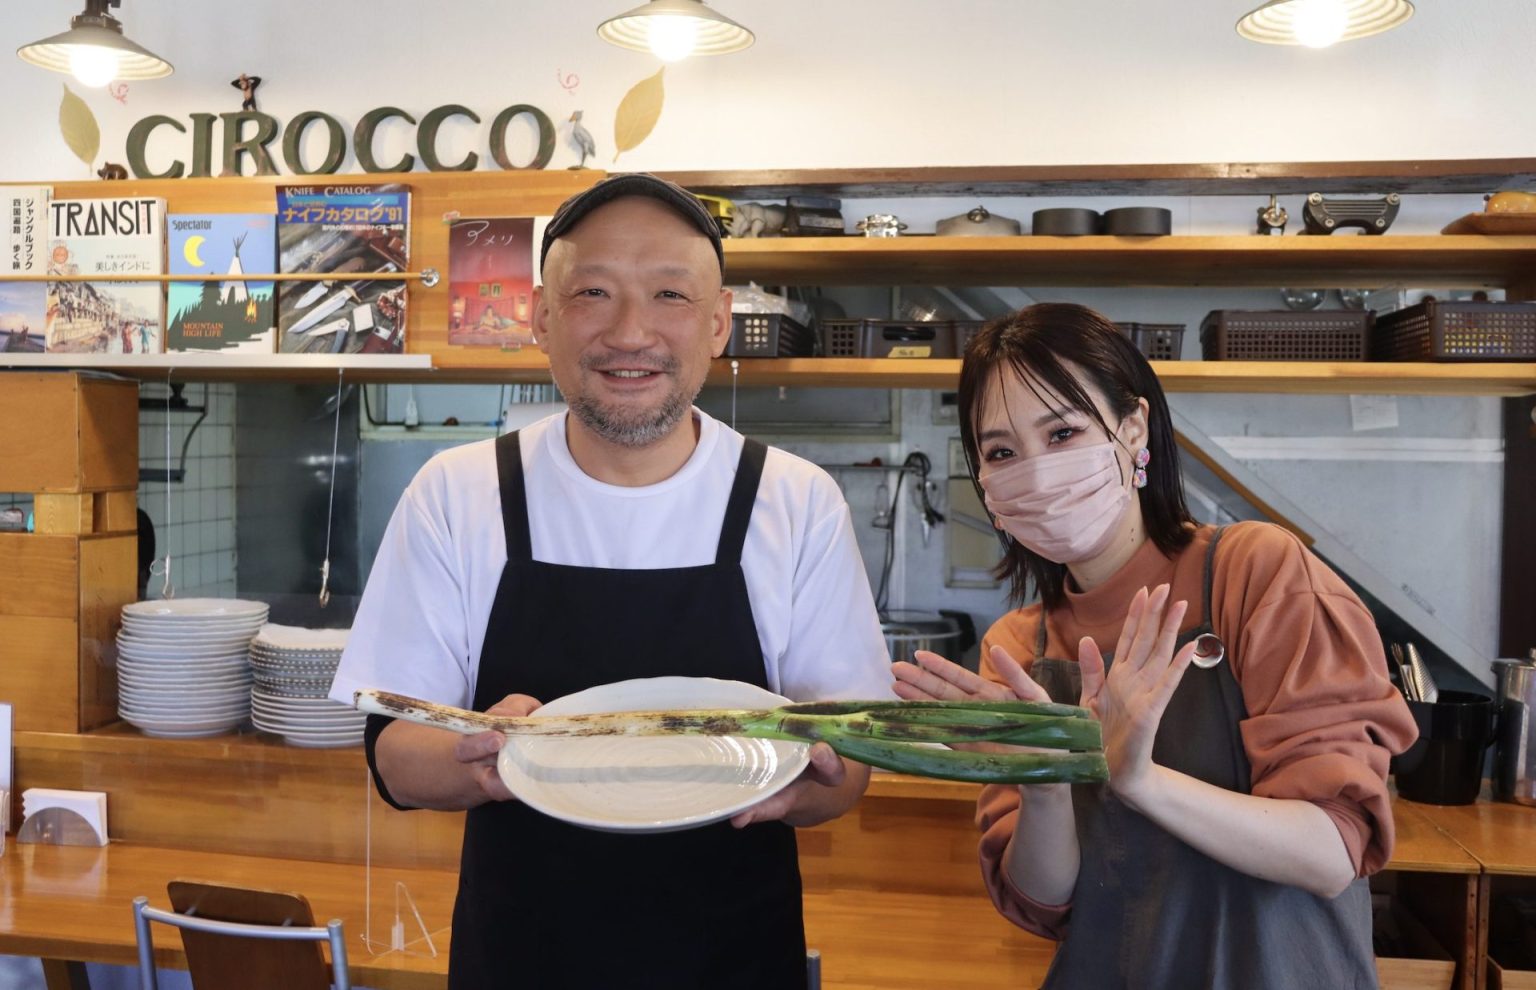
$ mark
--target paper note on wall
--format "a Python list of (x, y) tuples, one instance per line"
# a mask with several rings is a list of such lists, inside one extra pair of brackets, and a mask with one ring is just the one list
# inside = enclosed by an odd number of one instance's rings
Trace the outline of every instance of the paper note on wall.
[(1393, 428), (1399, 426), (1398, 403), (1396, 397), (1389, 395), (1349, 395), (1352, 429), (1356, 431)]

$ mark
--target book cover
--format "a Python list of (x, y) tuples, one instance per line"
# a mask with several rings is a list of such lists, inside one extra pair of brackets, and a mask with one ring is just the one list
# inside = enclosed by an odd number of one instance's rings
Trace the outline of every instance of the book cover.
[(277, 226), (281, 273), (329, 273), (336, 277), (316, 282), (284, 282), (279, 292), (278, 330), (280, 351), (301, 353), (402, 352), (404, 344), (407, 299), (404, 281), (349, 278), (363, 273), (408, 271), (409, 187), (397, 184), (371, 186), (282, 187), (278, 191)]
[(274, 282), (249, 282), (235, 276), (276, 270), (276, 217), (270, 214), (171, 214), (167, 217), (169, 274), (206, 274), (209, 282), (171, 282), (167, 291), (167, 352), (214, 351), (229, 353), (274, 353), (276, 338)]
[(531, 330), (534, 257), (533, 218), (478, 218), (457, 220), (450, 228), (448, 274), (450, 293), (448, 342), (454, 345), (498, 347), (513, 350), (534, 342)]
[[(49, 205), (48, 274), (104, 276), (123, 274), (165, 274), (164, 247), (165, 200), (148, 196), (53, 201)], [(160, 282), (115, 282), (102, 280), (47, 282), (46, 348), (47, 352), (127, 354), (156, 353), (163, 351), (164, 289)]]
[[(5, 228), (0, 235), (0, 271), (7, 275), (44, 274), (47, 237), (47, 207), (52, 188), (44, 186), (0, 186), (0, 218)], [(44, 350), (47, 288), (44, 282), (0, 282), (0, 352), (40, 352)]]

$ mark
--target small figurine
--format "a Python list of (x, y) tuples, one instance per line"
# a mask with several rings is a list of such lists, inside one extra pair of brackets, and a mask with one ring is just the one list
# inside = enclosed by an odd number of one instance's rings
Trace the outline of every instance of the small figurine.
[(781, 235), (786, 221), (786, 207), (782, 205), (754, 203), (737, 203), (735, 212), (730, 222), (730, 235), (735, 238), (754, 238)]
[(126, 168), (122, 165), (108, 162), (104, 162), (103, 167), (97, 171), (98, 177), (104, 180), (124, 180), (128, 178), (128, 174)]
[(262, 81), (261, 77), (248, 75), (242, 72), (237, 79), (231, 81), (231, 85), (241, 91), (243, 98), (241, 106), (242, 111), (257, 111), (256, 90)]
[(1285, 208), (1278, 205), (1276, 196), (1271, 195), (1269, 205), (1257, 208), (1257, 233), (1261, 235), (1283, 234), (1288, 220), (1288, 214)]
[(571, 138), (581, 156), (579, 163), (571, 168), (576, 169), (584, 168), (586, 159), (590, 156), (595, 156), (596, 152), (595, 141), (590, 133), (581, 122), (583, 115), (582, 111), (578, 110), (573, 112), (569, 119), (572, 125)]

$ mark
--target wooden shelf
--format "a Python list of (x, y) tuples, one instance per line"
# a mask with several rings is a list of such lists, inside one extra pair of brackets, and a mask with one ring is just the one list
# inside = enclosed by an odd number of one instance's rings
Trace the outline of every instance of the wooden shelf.
[(1136, 195), (1141, 196), (1272, 195), (1320, 192), (1331, 194), (1436, 193), (1485, 193), (1498, 189), (1521, 189), (1536, 183), (1536, 158), (1502, 158), (1348, 162), (1229, 162), (1145, 164), (1081, 164), (673, 171), (658, 173), (692, 190), (722, 194), (739, 199), (782, 199), (795, 194), (846, 197)]
[[(540, 352), (491, 353), (497, 363), (435, 368), (430, 355), (150, 355), (144, 356), (0, 354), (0, 369), (25, 370), (60, 369), (92, 370), (147, 381), (164, 380), (230, 382), (275, 381), (334, 383), (339, 369), (348, 383), (466, 384), (549, 383), (548, 363)], [(1460, 395), (1518, 396), (1536, 393), (1536, 363), (1424, 363), (1212, 361), (1153, 361), (1153, 366), (1168, 393), (1224, 393)], [(944, 389), (958, 387), (959, 360), (830, 358), (743, 359), (733, 377), (730, 358), (715, 361), (707, 379), (710, 385), (768, 386)]]
[[(1523, 395), (1536, 392), (1536, 363), (1487, 363), (1467, 364), (1267, 361), (1156, 361), (1152, 365), (1167, 392), (1232, 393)], [(960, 360), (819, 358), (792, 359), (740, 359), (739, 386), (770, 385), (952, 389), (957, 388)], [(733, 380), (729, 360), (716, 362), (709, 379), (711, 384), (728, 385)]]
[(137, 355), (73, 354), (0, 354), (0, 366), (16, 370), (70, 369), (103, 372), (147, 381), (160, 380), (237, 381), (266, 380), (335, 382), (339, 370), (347, 381), (405, 381), (433, 373), (431, 357), (425, 354), (343, 354), (339, 355), (174, 353)]
[(1536, 237), (1425, 235), (1259, 237), (1240, 236), (1092, 237), (1014, 237), (786, 238), (727, 240), (724, 244), (729, 281), (781, 285), (1157, 286), (1367, 288), (1396, 282), (1445, 288), (1489, 288), (1525, 283), (1536, 276)]

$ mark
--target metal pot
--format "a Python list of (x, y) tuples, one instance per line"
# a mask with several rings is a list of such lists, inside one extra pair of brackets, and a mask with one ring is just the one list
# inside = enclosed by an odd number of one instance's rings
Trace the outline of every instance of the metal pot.
[(912, 660), (916, 650), (927, 650), (958, 662), (962, 647), (962, 633), (959, 622), (953, 618), (933, 612), (913, 610), (891, 610), (881, 614), (881, 627), (892, 661)]
[(1492, 777), (1492, 790), (1494, 799), (1536, 806), (1536, 732), (1532, 717), (1536, 700), (1536, 655), (1531, 659), (1495, 659), (1499, 721)]

